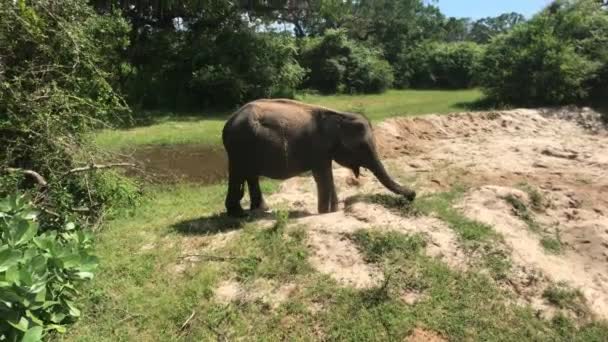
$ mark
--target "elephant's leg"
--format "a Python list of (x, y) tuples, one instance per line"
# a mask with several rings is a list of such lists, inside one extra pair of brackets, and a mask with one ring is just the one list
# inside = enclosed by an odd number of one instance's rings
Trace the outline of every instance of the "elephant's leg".
[(266, 204), (262, 194), (259, 182), (259, 176), (250, 176), (252, 177), (247, 177), (247, 181), (249, 192), (251, 203), (250, 210), (259, 210), (264, 211), (268, 210), (268, 206)]
[(330, 205), (330, 212), (334, 212), (338, 211), (338, 201), (337, 192), (335, 186), (335, 184), (332, 188), (333, 192), (332, 190)]
[[(317, 186), (318, 202), (318, 212), (322, 214), (330, 212), (333, 212), (337, 210), (337, 195), (335, 195), (335, 188), (334, 184), (332, 171), (331, 166), (331, 162), (327, 163), (327, 164), (313, 170), (313, 175)], [(333, 204), (334, 200), (333, 199), (334, 196), (336, 196), (335, 204)]]
[(240, 217), (244, 216), (245, 214), (240, 204), (240, 202), (244, 195), (244, 187), (245, 179), (238, 171), (237, 167), (235, 167), (233, 163), (229, 163), (229, 171), (228, 190), (225, 202), (226, 209), (229, 216)]

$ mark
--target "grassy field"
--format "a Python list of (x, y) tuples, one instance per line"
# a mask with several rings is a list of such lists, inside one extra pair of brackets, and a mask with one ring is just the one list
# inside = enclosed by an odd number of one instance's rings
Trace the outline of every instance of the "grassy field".
[[(321, 105), (340, 110), (362, 112), (375, 122), (389, 117), (428, 114), (433, 113), (442, 114), (465, 110), (466, 105), (481, 99), (481, 92), (477, 90), (431, 91), (397, 90), (391, 90), (383, 94), (355, 96), (343, 95), (328, 96), (310, 95), (301, 95), (297, 99), (310, 103)], [(184, 144), (217, 145), (221, 144), (221, 130), (229, 112), (224, 113), (197, 113), (174, 115), (167, 113), (154, 118), (152, 124), (125, 130), (104, 130), (95, 135), (94, 140), (99, 147), (109, 150), (117, 150), (126, 149), (142, 145), (167, 145)]]
[[(307, 262), (306, 227), (289, 225), (288, 216), (278, 213), (271, 228), (261, 228), (255, 220), (235, 221), (221, 215), (224, 185), (202, 187), (182, 186), (153, 189), (149, 200), (132, 216), (125, 216), (108, 223), (98, 235), (97, 252), (102, 261), (100, 270), (87, 292), (82, 318), (60, 339), (68, 341), (165, 341), (250, 340), (263, 341), (360, 340), (387, 341), (402, 340), (416, 328), (431, 330), (452, 341), (528, 341), (604, 341), (608, 336), (607, 327), (594, 323), (578, 327), (570, 318), (558, 315), (553, 321), (539, 318), (532, 309), (515, 305), (512, 296), (497, 285), (501, 272), (487, 273), (476, 267), (463, 271), (453, 270), (441, 262), (424, 254), (425, 242), (422, 236), (361, 230), (349, 236), (362, 252), (366, 260), (384, 270), (385, 282), (375, 288), (360, 290), (341, 286), (329, 277), (315, 271)], [(462, 188), (448, 192), (422, 197), (417, 206), (402, 213), (407, 216), (415, 212), (438, 215), (474, 248), (487, 245), (493, 238), (487, 227), (463, 218), (451, 207)], [(264, 297), (232, 302), (218, 301), (213, 292), (225, 281), (238, 282), (244, 292), (285, 284), (296, 288), (288, 299), (275, 305)], [(577, 297), (566, 289), (546, 293), (548, 298), (571, 305), (577, 305)], [(482, 269), (503, 271), (510, 266), (502, 260), (488, 259)], [(403, 301), (404, 293), (425, 293), (414, 305)], [(386, 196), (372, 199), (383, 205), (397, 207), (400, 203)], [(266, 193), (276, 190), (276, 183), (263, 183)], [(218, 246), (210, 251), (209, 245)]]
[[(360, 340), (389, 341), (404, 340), (415, 328), (430, 330), (451, 341), (608, 341), (608, 327), (602, 323), (579, 323), (561, 314), (550, 320), (539, 318), (533, 309), (515, 304), (516, 299), (500, 285), (511, 266), (510, 258), (493, 248), (501, 237), (491, 227), (466, 218), (453, 206), (465, 192), (466, 186), (454, 188), (450, 191), (420, 196), (412, 207), (405, 207), (401, 199), (385, 195), (371, 195), (369, 200), (403, 215), (429, 215), (444, 221), (457, 235), (461, 244), (472, 254), (482, 256), (466, 270), (453, 269), (426, 254), (424, 236), (363, 230), (344, 237), (353, 240), (367, 262), (383, 270), (385, 282), (376, 287), (361, 290), (342, 286), (328, 276), (318, 272), (308, 263), (307, 227), (289, 224), (289, 218), (281, 211), (269, 217), (271, 228), (263, 228), (255, 217), (240, 222), (222, 215), (226, 185), (176, 184), (172, 186), (148, 185), (144, 201), (137, 210), (107, 222), (97, 234), (96, 252), (101, 261), (99, 272), (83, 294), (82, 318), (57, 340), (74, 341), (169, 341), (246, 340), (265, 341)], [(382, 95), (358, 96), (301, 96), (302, 100), (344, 110), (362, 110), (375, 120), (393, 116), (458, 111), (461, 103), (475, 101), (481, 95), (476, 91), (432, 92), (392, 91)], [(158, 118), (150, 125), (127, 130), (102, 132), (95, 137), (101, 148), (117, 150), (144, 144), (171, 145), (191, 143), (219, 145), (223, 117), (205, 118), (168, 116)], [(290, 286), (296, 289), (285, 301), (273, 304), (272, 293), (230, 302), (217, 297), (215, 291), (226, 282), (236, 283), (245, 294), (252, 295), (262, 289)], [(546, 298), (560, 307), (580, 307), (580, 297), (570, 288), (547, 289)], [(278, 190), (278, 182), (264, 181), (263, 191), (268, 194)], [(404, 294), (425, 294), (414, 304), (404, 301)], [(412, 176), (396, 174), (397, 179)]]

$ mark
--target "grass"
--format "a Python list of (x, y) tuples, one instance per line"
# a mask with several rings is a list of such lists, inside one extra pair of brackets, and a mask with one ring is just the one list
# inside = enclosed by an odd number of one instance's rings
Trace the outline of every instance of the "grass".
[[(54, 338), (69, 341), (117, 341), (297, 340), (402, 340), (417, 327), (433, 331), (449, 340), (460, 341), (491, 340), (580, 341), (608, 341), (608, 324), (600, 322), (580, 325), (562, 315), (551, 321), (540, 319), (532, 309), (515, 305), (513, 299), (497, 285), (495, 280), (510, 267), (509, 258), (491, 247), (499, 236), (488, 226), (467, 218), (454, 207), (465, 191), (459, 186), (447, 192), (421, 196), (412, 204), (399, 198), (384, 195), (368, 196), (367, 200), (387, 206), (402, 215), (434, 215), (454, 230), (466, 247), (482, 249), (483, 269), (491, 269), (490, 276), (475, 264), (466, 270), (453, 270), (440, 261), (424, 254), (425, 242), (422, 236), (361, 230), (348, 237), (354, 241), (366, 260), (384, 271), (384, 281), (374, 288), (360, 290), (341, 286), (328, 276), (317, 272), (308, 262), (307, 227), (289, 225), (288, 213), (279, 210), (270, 227), (262, 228), (256, 217), (243, 220), (230, 219), (222, 214), (226, 184), (206, 186), (179, 184), (170, 187), (151, 187), (137, 211), (110, 220), (98, 234), (96, 248), (102, 263), (96, 277), (83, 294), (83, 317), (63, 335)], [(218, 144), (223, 118), (206, 119), (170, 117), (156, 120), (152, 125), (118, 132), (101, 132), (96, 138), (103, 148), (117, 150), (144, 144)], [(424, 92), (392, 91), (384, 95), (360, 96), (309, 97), (310, 102), (343, 108), (364, 108), (366, 113), (376, 120), (394, 115), (401, 106), (401, 114), (444, 113), (466, 101), (462, 92), (451, 102), (446, 102), (452, 92)], [(239, 300), (227, 303), (216, 300), (214, 292), (222, 281), (234, 281), (250, 292), (257, 283), (296, 284), (296, 289), (287, 300), (274, 307), (263, 297), (252, 300)], [(565, 290), (546, 290), (546, 300), (565, 308), (578, 308), (578, 299)], [(420, 301), (409, 305), (401, 298), (410, 291), (421, 294)], [(277, 191), (277, 183), (265, 181), (262, 188), (265, 193)], [(411, 96), (421, 101), (409, 103)], [(475, 95), (473, 90), (464, 94)]]
[(377, 121), (396, 116), (408, 116), (434, 113), (439, 114), (468, 110), (467, 104), (471, 104), (480, 100), (482, 96), (481, 91), (474, 89), (469, 90), (390, 90), (382, 94), (364, 95), (332, 95), (328, 96), (304, 94), (296, 97), (300, 100), (308, 103), (320, 105), (335, 109), (347, 111), (362, 112), (372, 120)]
[[(481, 92), (477, 90), (443, 90), (425, 91), (403, 90), (391, 90), (385, 93), (374, 95), (334, 95), (330, 96), (300, 95), (298, 99), (309, 103), (321, 105), (340, 110), (363, 112), (372, 120), (377, 121), (396, 116), (420, 115), (434, 113), (441, 114), (464, 110), (467, 103), (473, 103), (481, 98)], [(107, 150), (116, 151), (131, 148), (142, 145), (161, 145), (194, 144), (216, 146), (221, 146), (221, 131), (229, 112), (211, 113), (190, 113), (184, 114), (166, 113), (162, 114), (158, 113), (144, 126), (121, 130), (103, 130), (94, 135), (93, 139), (98, 146)]]
[[(523, 201), (514, 195), (510, 194), (503, 199), (512, 206), (513, 214), (520, 218), (528, 227), (531, 231), (541, 236), (540, 243), (544, 250), (553, 254), (560, 254), (562, 251), (562, 243), (559, 236), (559, 231), (557, 230), (554, 236), (549, 236), (547, 232), (544, 232), (540, 224), (536, 220), (533, 213)], [(530, 200), (530, 205), (535, 211), (540, 211), (544, 210), (544, 199), (540, 193), (533, 187), (526, 185), (520, 185), (528, 193)]]
[(525, 222), (531, 231), (536, 232), (540, 232), (540, 226), (536, 221), (532, 212), (528, 208), (526, 204), (519, 198), (511, 194), (509, 194), (503, 199), (512, 206), (512, 210), (514, 215), (518, 217)]
[(225, 122), (225, 117), (215, 117), (209, 118), (193, 114), (189, 116), (173, 116), (169, 115), (155, 119), (153, 124), (144, 126), (121, 130), (103, 130), (95, 134), (93, 138), (96, 145), (101, 148), (106, 150), (115, 151), (123, 150), (144, 145), (168, 145), (191, 144), (220, 147), (221, 145), (221, 132)]
[(465, 241), (487, 241), (496, 237), (496, 234), (490, 226), (468, 218), (456, 209), (454, 208), (454, 204), (460, 199), (465, 192), (463, 187), (456, 186), (451, 191), (433, 194), (422, 197), (418, 199), (413, 203), (418, 212), (428, 215), (434, 215), (446, 223)]
[(529, 200), (530, 200), (531, 208), (536, 211), (543, 211), (545, 208), (545, 199), (540, 191), (535, 187), (527, 183), (519, 183), (519, 188), (528, 194)]
[(579, 290), (570, 288), (569, 286), (563, 283), (557, 283), (559, 284), (550, 285), (543, 293), (543, 297), (551, 304), (563, 309), (570, 309), (579, 315), (585, 315), (587, 310), (585, 303), (585, 299), (583, 295)]
[[(360, 290), (340, 286), (328, 276), (318, 273), (308, 264), (307, 228), (290, 225), (287, 213), (278, 211), (270, 228), (260, 228), (255, 218), (238, 222), (220, 215), (225, 185), (203, 186), (179, 186), (172, 188), (155, 188), (148, 192), (148, 197), (136, 213), (110, 221), (98, 235), (97, 252), (102, 261), (99, 272), (85, 293), (82, 319), (72, 326), (67, 335), (55, 338), (70, 341), (95, 341), (270, 340), (403, 340), (415, 327), (424, 327), (450, 340), (527, 340), (552, 341), (605, 340), (608, 336), (608, 327), (599, 323), (579, 327), (565, 316), (555, 322), (539, 319), (531, 309), (515, 306), (491, 278), (474, 268), (467, 271), (452, 270), (438, 260), (424, 255), (425, 244), (422, 236), (360, 231), (351, 236), (368, 260), (384, 270), (385, 280), (375, 288)], [(296, 284), (296, 289), (286, 301), (274, 307), (262, 298), (225, 303), (215, 300), (214, 291), (221, 281), (236, 281), (249, 291), (256, 283)], [(445, 206), (458, 197), (459, 190), (425, 199), (421, 209), (436, 212), (454, 225), (465, 225), (456, 231), (469, 232), (479, 228), (459, 218)], [(185, 249), (199, 255), (215, 256), (193, 262), (180, 273), (174, 271), (183, 260)], [(417, 303), (410, 305), (401, 300), (404, 293), (413, 292), (423, 295)], [(205, 245), (215, 238), (227, 241), (209, 250)], [(487, 236), (485, 230), (479, 233), (462, 235), (473, 239)], [(266, 192), (276, 190), (276, 183), (264, 182)]]

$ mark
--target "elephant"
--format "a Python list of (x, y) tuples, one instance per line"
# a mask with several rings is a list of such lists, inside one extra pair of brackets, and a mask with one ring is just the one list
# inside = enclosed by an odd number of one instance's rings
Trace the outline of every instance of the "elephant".
[(283, 180), (311, 171), (316, 183), (318, 200), (318, 213), (322, 214), (338, 211), (338, 200), (332, 173), (332, 161), (352, 170), (355, 176), (359, 177), (361, 167), (369, 169), (386, 188), (410, 201), (415, 200), (416, 194), (412, 189), (399, 185), (388, 174), (380, 160), (375, 145), (371, 123), (364, 115), (338, 111), (289, 99), (260, 99), (245, 104), (229, 117), (222, 131), (223, 144), (228, 156), (228, 189), (225, 202), (226, 209), (229, 216), (241, 217), (245, 215), (240, 203), (244, 195), (244, 186), (246, 181), (249, 191), (251, 211), (268, 209), (261, 191), (259, 181), (260, 177)]

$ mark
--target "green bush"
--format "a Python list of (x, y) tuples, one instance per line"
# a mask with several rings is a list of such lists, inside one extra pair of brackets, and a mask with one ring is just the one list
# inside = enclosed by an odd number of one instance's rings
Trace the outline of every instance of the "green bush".
[[(217, 18), (207, 17), (192, 20), (188, 23), (189, 31), (176, 31), (169, 29), (140, 33), (140, 37), (133, 48), (134, 59), (132, 74), (128, 79), (129, 99), (133, 105), (150, 109), (162, 108), (184, 110), (213, 107), (233, 107), (253, 99), (265, 97), (293, 97), (295, 90), (300, 84), (305, 73), (296, 60), (297, 51), (295, 39), (287, 35), (268, 32), (256, 32), (254, 28), (248, 26), (244, 19), (237, 12)], [(217, 22), (213, 26), (208, 22)]]
[[(95, 155), (86, 140), (86, 133), (94, 129), (130, 120), (130, 110), (112, 86), (119, 82), (113, 73), (120, 60), (120, 54), (128, 42), (128, 23), (117, 15), (98, 15), (84, 2), (75, 0), (48, 1), (0, 1), (0, 105), (0, 198), (18, 190), (36, 193), (35, 201), (47, 209), (41, 219), (50, 218), (49, 213), (54, 212), (53, 219), (62, 220), (76, 208), (87, 207), (86, 216), (96, 217), (106, 204), (104, 198), (98, 196), (94, 184), (101, 182), (98, 176), (84, 177), (82, 173), (69, 173), (74, 168), (94, 161)], [(49, 183), (44, 187), (15, 169), (36, 171)]]
[(66, 324), (72, 322), (80, 316), (80, 312), (75, 302), (77, 298), (79, 285), (93, 277), (93, 272), (97, 266), (97, 260), (91, 253), (91, 237), (72, 223), (67, 223), (62, 228), (38, 226), (37, 218), (38, 214), (25, 198), (14, 195), (0, 201), (0, 340), (5, 341), (34, 341), (51, 332), (64, 332)]
[(525, 24), (519, 25), (506, 35), (500, 36), (492, 41), (481, 60), (479, 67), (480, 83), (487, 95), (497, 102), (519, 105), (554, 105), (587, 101), (593, 93), (600, 97), (597, 90), (606, 87), (605, 70), (608, 59), (608, 14), (596, 0), (580, 0), (571, 2), (557, 2)]
[(396, 67), (397, 73), (397, 86), (402, 87), (425, 88), (467, 88), (475, 85), (475, 74), (476, 66), (483, 51), (482, 46), (471, 42), (457, 42), (453, 43), (427, 42), (408, 51), (400, 56)]
[(317, 90), (323, 93), (334, 93), (338, 92), (351, 93), (377, 93), (382, 92), (392, 86), (394, 80), (393, 71), (388, 62), (383, 59), (379, 51), (364, 46), (348, 38), (346, 32), (342, 30), (328, 30), (323, 37), (309, 39), (303, 42), (300, 55), (301, 65), (309, 71), (304, 81), (303, 87)]

